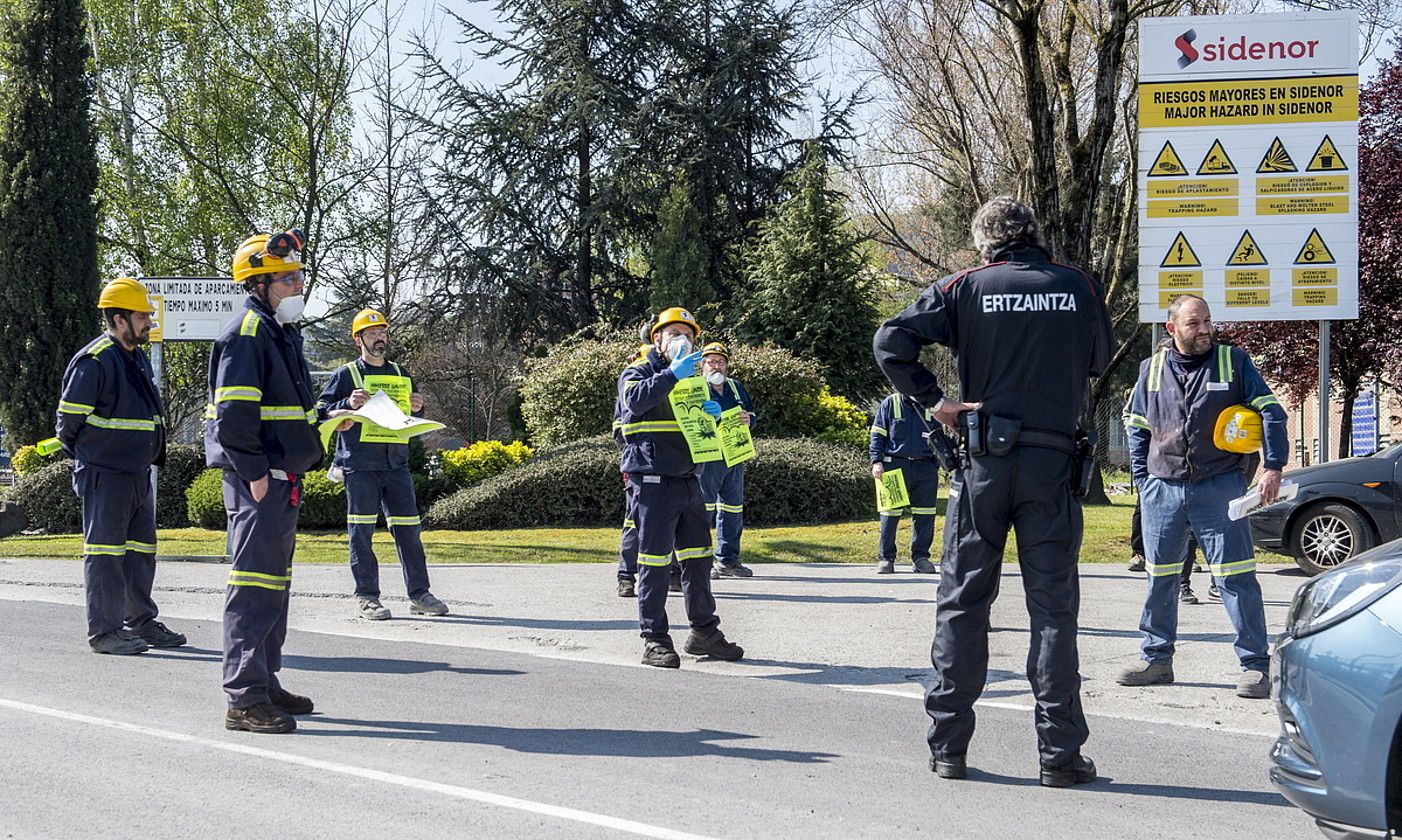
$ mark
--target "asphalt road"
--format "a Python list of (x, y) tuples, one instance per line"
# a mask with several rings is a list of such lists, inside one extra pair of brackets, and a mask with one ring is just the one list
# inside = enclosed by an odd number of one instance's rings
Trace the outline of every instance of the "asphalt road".
[[(172, 626), (190, 635), (189, 647), (124, 658), (93, 655), (85, 646), (81, 589), (52, 585), (81, 572), (77, 563), (0, 564), (0, 744), (4, 745), (0, 838), (391, 837), (685, 837), (1315, 838), (1311, 821), (1273, 792), (1266, 778), (1270, 732), (1264, 725), (1216, 728), (1168, 694), (1153, 695), (1125, 714), (1090, 701), (1092, 739), (1086, 750), (1100, 766), (1101, 781), (1068, 791), (1039, 788), (1031, 714), (995, 692), (981, 708), (966, 782), (939, 781), (928, 769), (918, 685), (887, 691), (880, 668), (818, 669), (819, 679), (795, 679), (764, 654), (765, 638), (740, 638), (757, 656), (755, 665), (685, 661), (680, 672), (634, 666), (637, 639), (625, 640), (631, 602), (598, 600), (613, 619), (589, 621), (595, 597), (578, 598), (579, 625), (620, 639), (619, 648), (588, 655), (554, 644), (512, 650), (466, 631), (497, 627), (491, 606), (454, 606), (458, 625), (420, 620), (371, 624), (345, 618), (345, 598), (295, 598), (283, 678), (289, 689), (312, 696), (319, 710), (289, 736), (257, 736), (223, 731), (219, 667), (218, 586), (157, 589)], [(723, 582), (733, 593), (793, 591), (805, 577), (800, 566), (766, 581)], [(808, 603), (807, 643), (817, 645), (832, 622), (861, 619), (856, 607), (819, 618)], [(223, 576), (223, 570), (162, 566), (157, 586), (187, 575)], [(1184, 687), (1216, 704), (1224, 686)], [(609, 579), (594, 566), (560, 573)], [(722, 599), (722, 609), (739, 613), (744, 599)], [(928, 643), (928, 621), (908, 633)], [(857, 577), (847, 586), (892, 586)], [(1004, 633), (1014, 648), (1026, 633)], [(907, 575), (900, 585), (929, 586)]]

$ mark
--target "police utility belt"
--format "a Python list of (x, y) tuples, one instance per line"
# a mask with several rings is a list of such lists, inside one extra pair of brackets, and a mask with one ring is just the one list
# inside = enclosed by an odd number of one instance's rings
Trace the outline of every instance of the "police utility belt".
[(1023, 428), (1021, 420), (966, 410), (958, 415), (960, 453), (956, 453), (954, 444), (939, 427), (931, 431), (929, 437), (931, 447), (942, 467), (951, 472), (968, 467), (972, 456), (1005, 456), (1018, 446), (1046, 448), (1072, 456), (1072, 491), (1082, 499), (1088, 494), (1095, 471), (1094, 451), (1096, 442), (1091, 434), (1080, 430), (1073, 436), (1046, 430)]

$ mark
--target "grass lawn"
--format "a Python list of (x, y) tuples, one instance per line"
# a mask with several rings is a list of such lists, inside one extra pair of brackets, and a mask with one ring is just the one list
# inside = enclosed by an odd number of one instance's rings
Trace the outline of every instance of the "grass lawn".
[[(423, 538), (430, 563), (532, 563), (605, 562), (616, 559), (619, 533), (617, 528), (537, 529), (492, 531), (424, 531)], [(817, 526), (748, 528), (742, 541), (745, 562), (825, 562), (864, 563), (874, 561), (878, 522), (874, 519)], [(1081, 558), (1083, 562), (1122, 562), (1128, 559), (1132, 497), (1116, 497), (1113, 505), (1085, 508), (1085, 535)], [(0, 538), (0, 557), (26, 557), (77, 558), (81, 551), (81, 536), (75, 535)], [(222, 555), (225, 532), (199, 529), (162, 530), (159, 536), (161, 555)], [(298, 535), (298, 562), (341, 563), (348, 559), (345, 532), (312, 532)], [(380, 558), (389, 561), (395, 557), (390, 535), (382, 528), (373, 541)], [(898, 538), (902, 559), (907, 559), (909, 523), (907, 519)], [(1016, 559), (1015, 541), (1010, 537), (1006, 559)], [(942, 520), (937, 540), (942, 540)]]

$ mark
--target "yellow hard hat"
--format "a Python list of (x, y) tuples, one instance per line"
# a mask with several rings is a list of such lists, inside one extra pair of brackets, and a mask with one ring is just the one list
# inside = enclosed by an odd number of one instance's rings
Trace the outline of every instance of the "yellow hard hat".
[(136, 279), (125, 277), (114, 280), (105, 285), (101, 291), (98, 304), (99, 309), (114, 308), (146, 313), (155, 313), (155, 308), (149, 298), (148, 290)]
[(651, 342), (657, 333), (668, 325), (680, 323), (691, 327), (698, 340), (701, 334), (701, 328), (693, 315), (687, 309), (680, 307), (670, 307), (660, 312), (652, 322), (643, 328), (643, 337), (645, 341)]
[(300, 230), (293, 229), (275, 235), (259, 234), (247, 238), (237, 249), (232, 259), (232, 273), (234, 281), (240, 284), (253, 277), (265, 274), (275, 274), (302, 269), (303, 265), (300, 259), (300, 253), (305, 242), (305, 237)]
[(351, 334), (354, 337), (364, 330), (373, 327), (389, 327), (389, 323), (381, 313), (373, 309), (367, 308), (360, 311), (353, 319)]
[(1245, 454), (1259, 450), (1263, 444), (1263, 425), (1261, 415), (1256, 411), (1245, 405), (1236, 405), (1226, 409), (1219, 415), (1214, 432), (1214, 444), (1223, 451)]
[(715, 354), (720, 355), (729, 361), (730, 355), (727, 345), (722, 342), (710, 342), (702, 348), (703, 357), (709, 355)]

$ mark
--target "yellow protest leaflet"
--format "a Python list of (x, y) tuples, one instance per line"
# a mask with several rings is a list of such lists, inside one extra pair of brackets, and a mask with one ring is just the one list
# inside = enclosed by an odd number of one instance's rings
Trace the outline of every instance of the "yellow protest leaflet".
[(703, 463), (722, 459), (723, 455), (720, 437), (715, 419), (704, 411), (703, 404), (709, 399), (708, 386), (704, 378), (698, 374), (680, 380), (668, 396), (676, 420), (687, 442), (694, 463)]
[(880, 479), (875, 480), (877, 496), (877, 508), (879, 512), (884, 512), (901, 509), (911, 505), (905, 480), (901, 469), (886, 470)]
[[(368, 441), (368, 432), (374, 428), (382, 436), (391, 436), (390, 440), (382, 440), (378, 442), (405, 443), (414, 436), (444, 428), (444, 424), (435, 421), (412, 417), (405, 413), (393, 399), (382, 390), (377, 390), (369, 401), (350, 414), (331, 418), (320, 424), (319, 428), (323, 449), (330, 452), (330, 438), (339, 426), (347, 420), (362, 424), (361, 441)], [(365, 380), (368, 387), (370, 377)]]
[(726, 466), (731, 467), (752, 459), (756, 456), (753, 439), (749, 427), (741, 417), (743, 410), (739, 405), (723, 412), (719, 424), (722, 449)]

